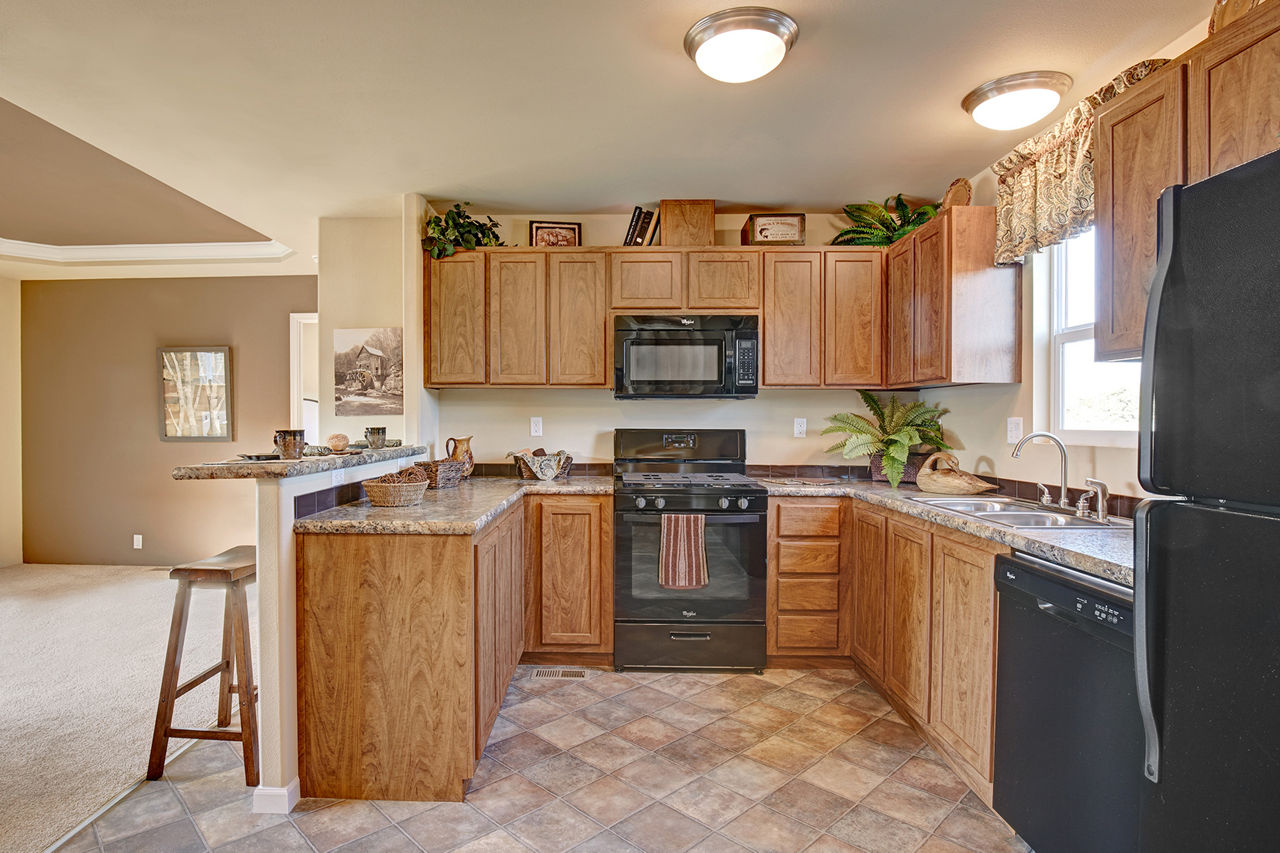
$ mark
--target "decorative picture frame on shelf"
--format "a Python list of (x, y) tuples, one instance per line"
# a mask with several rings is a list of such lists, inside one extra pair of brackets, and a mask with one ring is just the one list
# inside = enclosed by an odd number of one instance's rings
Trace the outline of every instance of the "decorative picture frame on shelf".
[(741, 233), (741, 245), (756, 245), (765, 246), (774, 245), (801, 246), (805, 245), (805, 213), (778, 213), (776, 214), (750, 214), (744, 224)]
[(529, 246), (534, 247), (576, 247), (581, 245), (581, 222), (529, 221)]
[(229, 442), (234, 440), (231, 350), (230, 346), (157, 347), (157, 359), (160, 387), (160, 436), (163, 441)]

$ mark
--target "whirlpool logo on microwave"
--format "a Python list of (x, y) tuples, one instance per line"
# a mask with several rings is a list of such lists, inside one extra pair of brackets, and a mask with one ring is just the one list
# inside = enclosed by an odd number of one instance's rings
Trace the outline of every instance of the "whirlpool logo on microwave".
[(687, 618), (692, 618), (697, 615), (696, 611), (682, 610), (683, 615)]

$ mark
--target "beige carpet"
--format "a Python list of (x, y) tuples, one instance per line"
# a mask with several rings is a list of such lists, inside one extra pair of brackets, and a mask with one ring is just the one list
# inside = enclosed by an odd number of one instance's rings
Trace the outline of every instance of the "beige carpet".
[[(0, 852), (38, 853), (87, 818), (145, 773), (176, 583), (167, 578), (167, 568), (42, 565), (0, 568), (0, 781)], [(223, 595), (219, 590), (194, 590), (182, 674), (188, 678), (217, 661), (220, 650)], [(179, 699), (175, 725), (204, 727), (216, 716), (216, 678)], [(250, 585), (250, 612), (256, 627), (256, 585)], [(171, 752), (181, 745), (171, 740)]]

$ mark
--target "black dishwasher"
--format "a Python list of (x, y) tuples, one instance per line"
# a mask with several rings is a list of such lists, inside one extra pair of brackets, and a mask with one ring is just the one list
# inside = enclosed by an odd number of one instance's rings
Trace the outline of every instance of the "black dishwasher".
[(1037, 853), (1127, 853), (1138, 850), (1139, 787), (1142, 779), (1143, 737), (1135, 689), (1133, 646), (1133, 598), (1131, 589), (1034, 557), (1020, 553), (997, 559), (995, 579), (999, 597), (993, 804), (996, 810)]

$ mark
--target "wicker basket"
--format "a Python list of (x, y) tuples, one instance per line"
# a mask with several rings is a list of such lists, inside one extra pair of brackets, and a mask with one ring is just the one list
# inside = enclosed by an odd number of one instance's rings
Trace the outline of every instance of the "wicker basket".
[(426, 482), (412, 483), (381, 483), (371, 480), (363, 482), (363, 487), (372, 505), (376, 507), (399, 507), (415, 505), (420, 501), (428, 485)]
[(454, 488), (458, 486), (467, 471), (467, 461), (461, 460), (440, 459), (440, 460), (414, 462), (415, 466), (422, 469), (428, 474), (429, 478), (426, 484), (426, 488), (437, 489)]
[[(517, 456), (514, 460), (518, 471), (519, 479), (526, 480), (534, 480), (538, 479), (527, 462)], [(568, 477), (573, 463), (573, 457), (566, 455), (561, 466), (559, 471), (553, 479), (560, 479)]]

